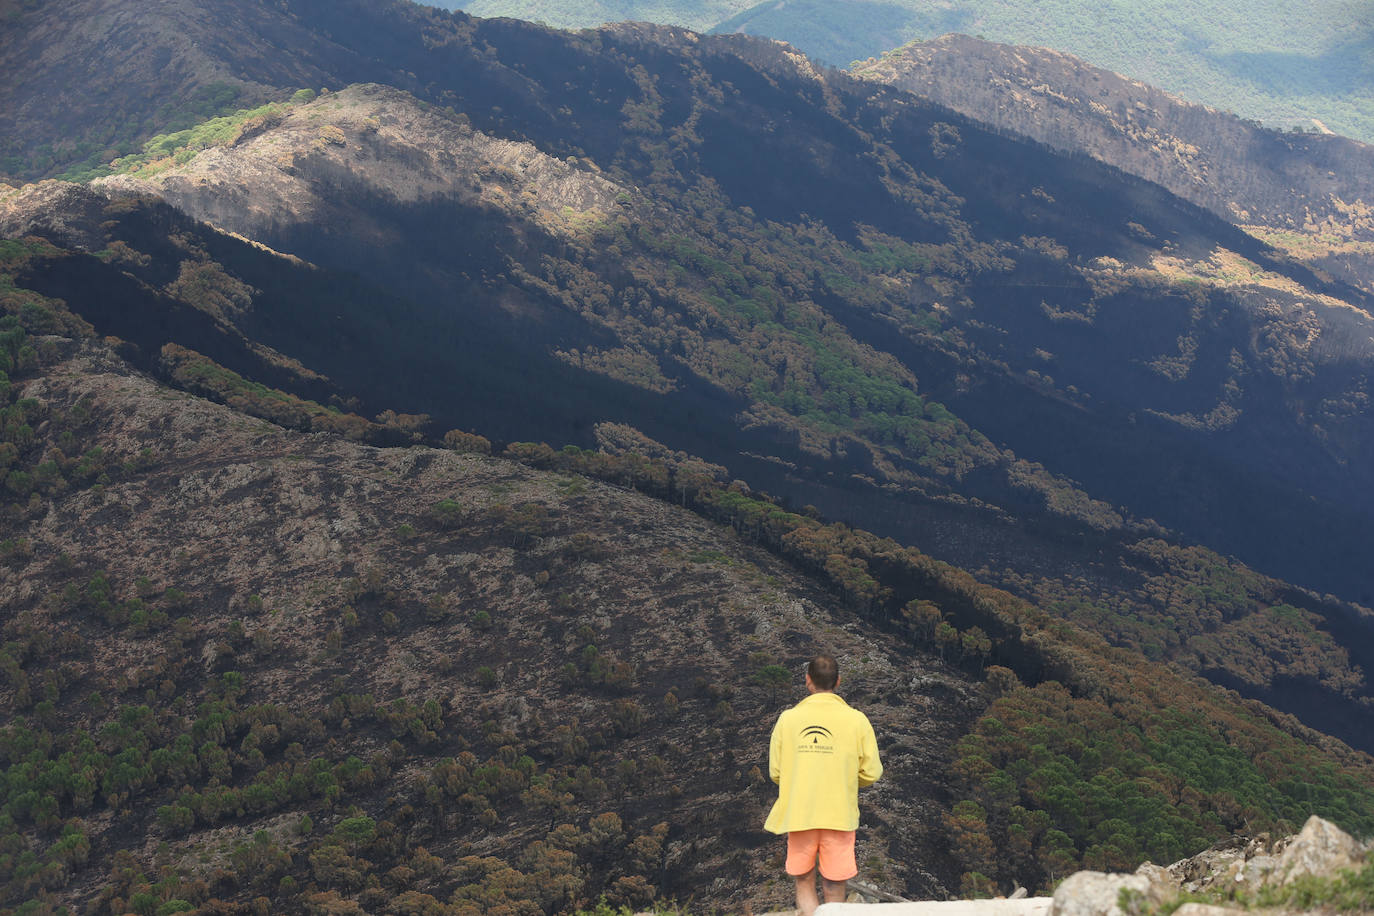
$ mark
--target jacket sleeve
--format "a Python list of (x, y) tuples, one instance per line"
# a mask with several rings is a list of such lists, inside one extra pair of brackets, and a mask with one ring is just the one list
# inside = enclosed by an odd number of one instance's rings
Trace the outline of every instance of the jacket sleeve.
[(770, 740), (769, 759), (769, 772), (771, 780), (776, 784), (780, 783), (783, 748), (781, 731), (782, 717), (780, 716), (773, 729)]
[(875, 736), (873, 729), (867, 718), (863, 716), (860, 742), (859, 759), (858, 786), (863, 787), (871, 785), (877, 781), (883, 774), (883, 766), (880, 759)]

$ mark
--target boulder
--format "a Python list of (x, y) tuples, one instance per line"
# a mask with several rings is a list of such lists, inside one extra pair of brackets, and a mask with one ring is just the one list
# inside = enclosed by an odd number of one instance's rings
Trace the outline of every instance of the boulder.
[(1230, 878), (1237, 890), (1252, 892), (1265, 885), (1277, 867), (1278, 859), (1270, 855), (1255, 855), (1236, 865), (1234, 873)]
[(1180, 889), (1180, 884), (1176, 877), (1166, 868), (1147, 862), (1137, 868), (1135, 874), (1145, 877), (1154, 883), (1176, 891)]
[(1282, 884), (1288, 884), (1302, 876), (1334, 877), (1343, 869), (1354, 868), (1365, 860), (1364, 848), (1349, 835), (1333, 824), (1315, 815), (1308, 819), (1301, 832), (1283, 849), (1274, 868), (1274, 874)]
[(1177, 888), (1148, 874), (1109, 874), (1092, 871), (1083, 871), (1072, 875), (1059, 885), (1054, 894), (1049, 916), (1131, 916), (1157, 907), (1176, 895)]
[[(1191, 893), (1213, 890), (1222, 890), (1226, 893), (1241, 891), (1253, 892), (1268, 883), (1278, 864), (1278, 850), (1273, 847), (1267, 832), (1247, 841), (1234, 837), (1196, 855), (1170, 865), (1166, 871), (1182, 890)], [(1278, 849), (1293, 841), (1294, 837), (1281, 840)]]
[(1170, 865), (1168, 871), (1183, 890), (1195, 893), (1219, 883), (1233, 880), (1238, 871), (1243, 867), (1250, 849), (1243, 841), (1234, 838), (1218, 844), (1196, 855)]

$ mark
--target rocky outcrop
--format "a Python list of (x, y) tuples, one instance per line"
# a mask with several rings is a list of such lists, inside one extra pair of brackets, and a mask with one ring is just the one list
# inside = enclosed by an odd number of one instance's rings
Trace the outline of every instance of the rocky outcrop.
[(1066, 879), (1055, 892), (1050, 912), (1052, 916), (1127, 916), (1142, 909), (1158, 907), (1175, 894), (1173, 886), (1157, 872), (1147, 868), (1130, 875), (1085, 871), (1079, 872)]
[(1338, 827), (1314, 815), (1300, 832), (1280, 853), (1273, 871), (1274, 877), (1283, 884), (1289, 884), (1306, 874), (1321, 877), (1335, 877), (1341, 870), (1355, 867), (1363, 862), (1366, 856), (1366, 849)]
[[(1185, 894), (1235, 901), (1237, 891), (1252, 893), (1263, 888), (1288, 885), (1303, 877), (1338, 878), (1343, 871), (1364, 865), (1371, 846), (1359, 842), (1331, 822), (1313, 815), (1298, 834), (1272, 842), (1266, 833), (1249, 840), (1236, 838), (1164, 868), (1147, 862), (1131, 874), (1112, 874), (1085, 870), (1067, 877), (1057, 888), (1052, 898), (1005, 899), (978, 901), (913, 902), (868, 905), (858, 902), (824, 905), (817, 916), (1056, 916), (1138, 916), (1168, 907)], [(1190, 901), (1174, 910), (1182, 916), (1223, 916), (1245, 912), (1238, 904), (1223, 905)]]
[(1360, 843), (1333, 823), (1312, 815), (1298, 834), (1273, 841), (1265, 834), (1247, 841), (1221, 844), (1193, 857), (1173, 864), (1167, 870), (1182, 892), (1203, 893), (1234, 889), (1253, 891), (1265, 887), (1288, 885), (1303, 877), (1336, 878), (1342, 870), (1358, 867), (1366, 861), (1369, 845)]
[(1050, 916), (1120, 916), (1153, 911), (1185, 894), (1215, 897), (1226, 905), (1190, 902), (1178, 910), (1193, 916), (1215, 916), (1242, 911), (1234, 901), (1239, 893), (1249, 896), (1263, 889), (1286, 886), (1304, 877), (1335, 879), (1344, 871), (1363, 865), (1369, 848), (1330, 822), (1313, 815), (1298, 834), (1271, 842), (1268, 835), (1223, 843), (1190, 858), (1163, 868), (1146, 862), (1132, 875), (1080, 872), (1065, 880), (1056, 891)]

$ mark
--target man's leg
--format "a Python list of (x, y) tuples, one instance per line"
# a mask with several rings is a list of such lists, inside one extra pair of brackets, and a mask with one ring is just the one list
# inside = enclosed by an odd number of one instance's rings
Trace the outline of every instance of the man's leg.
[[(813, 916), (819, 904), (816, 886), (816, 873), (814, 868), (806, 874), (794, 876), (796, 893), (796, 899), (799, 916)], [(828, 894), (830, 882), (826, 881), (827, 891), (827, 902), (831, 902)]]
[[(824, 899), (825, 903), (842, 903), (846, 900), (848, 879), (857, 875), (854, 851), (855, 831), (821, 830), (818, 837), (818, 848), (819, 868), (822, 879)], [(845, 876), (838, 880), (830, 879), (829, 874)]]
[(794, 831), (788, 834), (788, 842), (786, 872), (794, 877), (797, 907), (799, 916), (813, 916), (819, 904), (816, 886), (818, 847), (821, 831), (817, 830)]

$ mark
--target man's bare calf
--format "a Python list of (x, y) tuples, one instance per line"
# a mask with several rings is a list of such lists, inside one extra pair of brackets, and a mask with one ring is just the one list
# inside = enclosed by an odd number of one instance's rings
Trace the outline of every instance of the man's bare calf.
[[(816, 870), (814, 869), (805, 875), (794, 877), (796, 884), (796, 899), (799, 916), (813, 916), (821, 901), (818, 899), (816, 883)], [(847, 894), (847, 881), (832, 881), (822, 876), (824, 902), (829, 903), (845, 902)]]

